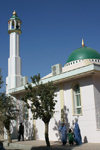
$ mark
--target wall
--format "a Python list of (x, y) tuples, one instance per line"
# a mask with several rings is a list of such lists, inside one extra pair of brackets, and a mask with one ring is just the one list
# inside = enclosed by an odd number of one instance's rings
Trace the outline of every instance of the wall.
[(93, 78), (94, 84), (94, 91), (95, 105), (95, 110), (96, 124), (96, 131), (95, 135), (98, 140), (99, 144), (100, 142), (100, 76), (99, 75), (95, 75)]
[[(65, 82), (63, 85), (64, 95), (64, 103), (66, 114), (67, 127), (69, 127), (72, 125), (72, 121), (76, 118), (78, 118), (79, 125), (81, 130), (82, 138), (83, 142), (86, 135), (88, 142), (100, 142), (100, 140), (96, 137), (99, 137), (99, 134), (97, 130), (96, 129), (95, 111), (94, 95), (94, 91), (93, 80), (92, 76), (88, 76), (90, 77), (81, 78), (77, 80), (73, 80), (69, 82)], [(49, 134), (50, 140), (58, 141), (60, 138), (58, 130), (59, 124), (61, 120), (61, 116), (60, 111), (61, 111), (60, 96), (60, 89), (57, 93), (57, 97), (56, 112), (53, 118), (51, 119), (49, 127)], [(78, 82), (80, 85), (81, 96), (82, 108), (82, 115), (78, 116), (74, 116), (73, 113), (72, 90), (72, 85), (74, 82)], [(37, 130), (38, 135), (38, 139), (40, 139), (44, 140), (44, 123), (39, 120), (35, 121), (37, 122), (36, 124), (38, 131)], [(91, 134), (92, 132), (92, 136)], [(99, 85), (98, 86), (99, 88)]]

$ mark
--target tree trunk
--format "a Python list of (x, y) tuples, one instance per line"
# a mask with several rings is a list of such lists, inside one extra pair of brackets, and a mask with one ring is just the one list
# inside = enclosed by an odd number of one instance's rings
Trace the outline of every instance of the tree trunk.
[(12, 143), (11, 137), (10, 130), (7, 130), (8, 142), (8, 143)]
[(48, 135), (48, 131), (49, 123), (45, 123), (45, 140), (48, 147), (50, 147), (49, 136)]

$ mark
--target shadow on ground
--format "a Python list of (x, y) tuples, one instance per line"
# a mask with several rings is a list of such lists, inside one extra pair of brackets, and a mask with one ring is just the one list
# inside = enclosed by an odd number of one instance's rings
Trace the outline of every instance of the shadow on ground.
[(21, 149), (17, 149), (13, 148), (15, 149), (4, 149), (7, 150), (23, 150)]
[(33, 147), (29, 150), (74, 150), (72, 149), (76, 147), (75, 146), (71, 147), (73, 146), (54, 146), (48, 147), (44, 146), (41, 146), (37, 147)]

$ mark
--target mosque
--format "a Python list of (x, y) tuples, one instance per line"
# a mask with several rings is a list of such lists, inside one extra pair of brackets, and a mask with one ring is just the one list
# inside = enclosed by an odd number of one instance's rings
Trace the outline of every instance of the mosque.
[[(50, 121), (49, 128), (49, 136), (50, 140), (54, 140), (55, 141), (59, 140), (59, 134), (58, 129), (59, 123), (64, 119), (68, 126), (72, 126), (72, 122), (77, 118), (81, 130), (82, 140), (87, 139), (88, 142), (93, 143), (100, 143), (100, 54), (95, 50), (89, 47), (85, 46), (83, 39), (82, 41), (82, 46), (71, 53), (65, 65), (63, 66), (60, 64), (56, 64), (51, 67), (51, 73), (45, 76), (41, 79), (43, 83), (47, 83), (48, 81), (52, 81), (57, 84), (59, 88), (56, 92), (57, 96), (54, 98), (58, 101), (55, 107), (55, 113), (53, 117)], [(44, 140), (44, 123), (39, 119), (33, 121), (32, 115), (30, 110), (24, 110), (23, 103), (21, 100), (21, 98), (25, 91), (24, 87), (27, 82), (27, 77), (23, 77), (21, 71), (21, 59), (19, 53), (20, 52), (19, 45), (19, 38), (21, 34), (21, 21), (14, 10), (12, 17), (8, 20), (8, 31), (10, 38), (10, 53), (8, 61), (8, 75), (6, 79), (7, 88), (6, 89), (6, 93), (12, 95), (16, 101), (16, 107), (20, 108), (21, 114), (20, 112), (19, 120), (22, 121), (25, 127), (25, 135), (26, 139), (33, 139), (31, 138), (37, 139)], [(17, 128), (19, 121), (14, 122), (14, 126)]]

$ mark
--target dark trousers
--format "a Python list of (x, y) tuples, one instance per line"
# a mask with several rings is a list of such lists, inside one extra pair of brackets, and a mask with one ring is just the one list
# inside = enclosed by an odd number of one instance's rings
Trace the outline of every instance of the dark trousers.
[(63, 141), (63, 143), (62, 141), (63, 145), (66, 145), (67, 141)]
[(22, 140), (21, 139), (21, 136), (23, 141), (24, 141), (24, 133), (19, 133), (18, 137), (18, 141)]

